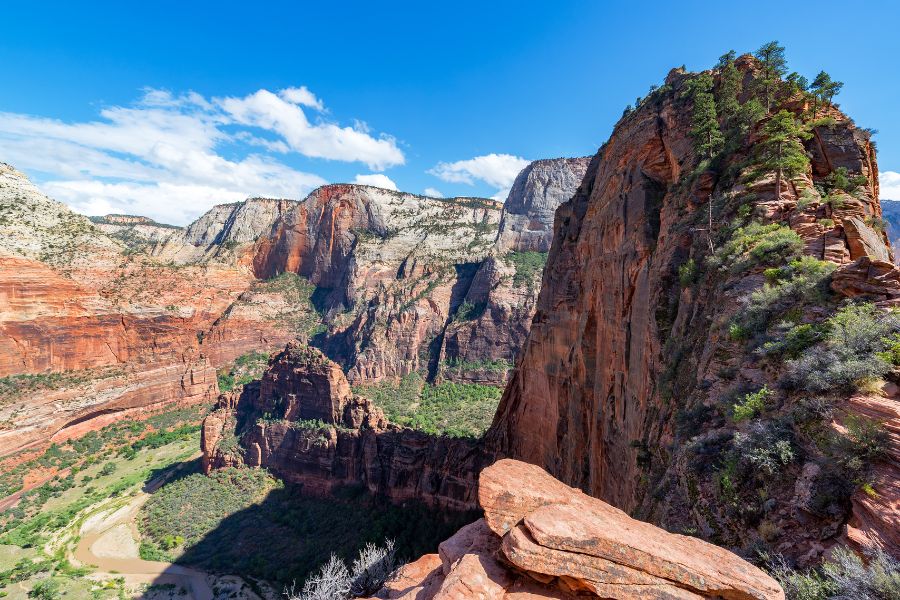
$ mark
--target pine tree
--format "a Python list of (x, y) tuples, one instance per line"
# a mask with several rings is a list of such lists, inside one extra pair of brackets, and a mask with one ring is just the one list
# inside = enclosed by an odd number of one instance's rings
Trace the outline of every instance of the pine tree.
[(792, 113), (785, 110), (781, 110), (770, 118), (764, 128), (765, 139), (761, 147), (764, 167), (769, 171), (775, 173), (775, 193), (776, 199), (780, 199), (781, 187), (781, 181), (784, 176), (791, 177), (804, 173), (810, 164), (801, 140), (811, 137), (802, 124), (797, 121)]
[(813, 118), (815, 119), (817, 112), (819, 101), (823, 104), (830, 104), (834, 96), (838, 94), (842, 88), (844, 84), (838, 81), (834, 81), (826, 72), (820, 71), (811, 84), (810, 89), (814, 97), (813, 114)]
[(716, 98), (716, 104), (719, 116), (726, 130), (734, 129), (740, 108), (739, 98), (743, 87), (743, 77), (734, 64), (736, 53), (732, 50), (720, 57), (717, 67), (720, 72), (720, 81)]
[(694, 80), (691, 87), (692, 91), (693, 107), (691, 135), (695, 138), (695, 149), (700, 155), (710, 159), (721, 150), (724, 144), (724, 137), (721, 131), (717, 117), (716, 104), (712, 91), (713, 81), (711, 74), (703, 73)]
[(786, 71), (785, 47), (779, 45), (777, 41), (771, 41), (760, 47), (755, 53), (756, 58), (760, 61), (762, 69), (759, 84), (763, 93), (763, 99), (767, 114), (771, 112), (773, 102), (782, 77)]

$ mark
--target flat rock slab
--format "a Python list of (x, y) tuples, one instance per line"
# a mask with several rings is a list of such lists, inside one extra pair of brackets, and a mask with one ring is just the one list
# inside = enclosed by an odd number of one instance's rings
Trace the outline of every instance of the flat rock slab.
[(622, 511), (559, 482), (539, 467), (503, 458), (482, 472), (479, 483), (479, 501), (485, 512), (485, 521), (492, 531), (503, 538), (501, 550), (505, 560), (529, 574), (558, 579), (561, 587), (576, 591), (587, 591), (609, 598), (638, 598), (649, 597), (681, 599), (718, 596), (731, 600), (784, 599), (784, 593), (777, 582), (760, 570), (729, 551), (695, 538), (670, 533), (652, 525), (631, 518)]

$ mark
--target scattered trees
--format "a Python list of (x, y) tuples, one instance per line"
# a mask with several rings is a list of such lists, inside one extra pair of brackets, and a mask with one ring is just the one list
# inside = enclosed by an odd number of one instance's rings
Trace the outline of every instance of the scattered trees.
[(814, 99), (813, 112), (813, 119), (817, 116), (818, 105), (820, 102), (824, 105), (832, 102), (833, 97), (839, 93), (844, 84), (841, 82), (833, 80), (825, 71), (820, 71), (815, 78), (809, 87), (809, 91), (813, 94)]

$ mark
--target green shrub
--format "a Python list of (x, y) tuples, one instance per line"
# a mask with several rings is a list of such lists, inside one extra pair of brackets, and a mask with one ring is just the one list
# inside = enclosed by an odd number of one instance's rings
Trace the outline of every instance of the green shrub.
[(826, 336), (824, 342), (805, 350), (800, 358), (788, 362), (788, 372), (785, 380), (787, 384), (814, 392), (826, 392), (838, 390), (852, 391), (867, 381), (881, 377), (891, 370), (892, 364), (887, 360), (892, 356), (893, 343), (900, 331), (900, 317), (896, 313), (883, 311), (871, 304), (851, 304), (841, 309), (826, 321)]
[(62, 597), (61, 586), (59, 582), (53, 579), (45, 579), (38, 581), (28, 593), (28, 597), (40, 600), (56, 600)]
[(698, 275), (698, 270), (697, 265), (693, 258), (692, 258), (679, 266), (678, 270), (679, 280), (682, 287), (687, 287), (696, 282)]
[(796, 359), (808, 348), (812, 346), (822, 338), (822, 334), (818, 327), (812, 324), (793, 325), (788, 322), (783, 322), (776, 327), (775, 339), (765, 342), (757, 352), (767, 356), (784, 357), (790, 359)]
[(778, 268), (765, 270), (765, 275), (770, 282), (751, 294), (746, 309), (740, 316), (738, 322), (746, 329), (752, 331), (760, 331), (765, 329), (773, 317), (788, 310), (796, 310), (806, 304), (821, 304), (827, 297), (830, 292), (828, 286), (831, 274), (837, 266), (832, 263), (805, 256)]
[(864, 562), (854, 551), (837, 546), (819, 568), (806, 571), (797, 571), (792, 569), (781, 559), (775, 560), (769, 570), (782, 586), (788, 600), (841, 600), (845, 599), (874, 600), (883, 600), (900, 598), (900, 562), (883, 552), (876, 552)]
[(778, 265), (798, 256), (804, 247), (804, 243), (797, 233), (788, 227), (778, 224), (763, 225), (758, 223), (752, 223), (744, 227), (737, 228), (726, 243), (718, 249), (711, 259), (711, 265), (719, 267), (728, 267), (734, 274), (761, 265)]
[(734, 438), (734, 446), (740, 461), (751, 466), (755, 470), (761, 471), (767, 475), (774, 475), (784, 466), (794, 461), (796, 457), (788, 432), (766, 423), (756, 422), (749, 427), (747, 432), (736, 432)]
[(472, 320), (476, 319), (482, 315), (486, 307), (486, 303), (481, 303), (475, 304), (465, 299), (460, 305), (454, 315), (453, 320), (459, 322)]
[(733, 405), (733, 412), (732, 416), (734, 421), (737, 422), (753, 418), (765, 410), (767, 401), (775, 394), (766, 386), (755, 392), (746, 394), (741, 402)]

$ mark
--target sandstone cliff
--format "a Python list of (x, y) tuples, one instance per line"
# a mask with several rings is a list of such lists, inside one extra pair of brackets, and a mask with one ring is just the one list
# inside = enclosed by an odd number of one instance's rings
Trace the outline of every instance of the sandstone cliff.
[[(692, 134), (691, 83), (698, 75), (672, 70), (665, 83), (622, 119), (592, 162), (576, 195), (557, 210), (554, 236), (530, 334), (487, 437), (490, 445), (502, 454), (542, 466), (564, 482), (673, 531), (686, 531), (747, 552), (762, 546), (804, 561), (814, 560), (836, 540), (850, 513), (850, 499), (864, 496), (841, 466), (840, 439), (827, 432), (855, 413), (842, 388), (821, 393), (824, 412), (810, 415), (810, 393), (784, 384), (790, 365), (784, 349), (785, 331), (827, 331), (825, 320), (847, 296), (896, 304), (900, 272), (887, 261), (892, 255), (883, 235), (870, 225), (880, 220), (875, 153), (865, 133), (832, 106), (823, 120), (813, 122), (801, 95), (783, 92), (780, 105), (807, 122), (812, 136), (803, 142), (811, 164), (775, 193), (774, 177), (757, 166), (767, 118), (729, 140), (733, 145), (711, 166), (699, 157)], [(864, 543), (898, 551), (885, 531), (896, 530), (897, 512), (885, 498), (878, 509), (858, 516), (861, 522), (877, 521)], [(739, 101), (747, 103), (757, 68), (752, 59), (742, 56), (736, 63), (746, 88)], [(793, 249), (782, 253), (771, 245), (752, 250), (774, 231)], [(888, 415), (895, 400), (869, 393), (867, 400)], [(870, 499), (895, 496), (891, 484), (879, 483)], [(826, 346), (815, 335), (792, 356)], [(715, 92), (720, 95), (722, 72), (712, 71)], [(859, 182), (853, 186), (835, 183), (848, 174)], [(817, 296), (831, 281), (836, 293)], [(897, 465), (896, 443), (887, 463)], [(752, 411), (735, 408), (756, 401)], [(799, 275), (806, 267), (817, 274)], [(785, 451), (774, 459), (775, 446)]]
[(446, 379), (499, 384), (505, 383), (508, 371), (521, 350), (535, 310), (541, 275), (553, 234), (553, 215), (558, 206), (571, 198), (583, 178), (590, 158), (540, 160), (533, 162), (518, 175), (504, 204), (496, 241), (491, 254), (483, 261), (474, 277), (464, 301), (471, 309), (469, 318), (455, 320), (447, 329), (442, 339), (440, 376)]

